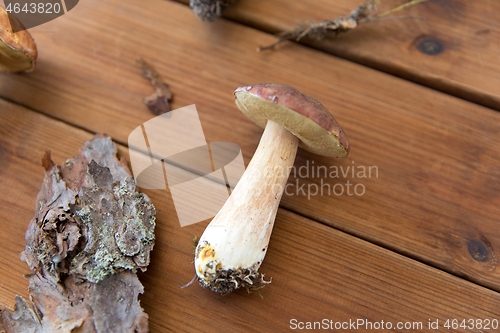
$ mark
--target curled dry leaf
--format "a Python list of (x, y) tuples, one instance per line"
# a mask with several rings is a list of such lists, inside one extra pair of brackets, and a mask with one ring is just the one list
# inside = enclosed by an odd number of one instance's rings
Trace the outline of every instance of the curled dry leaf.
[(47, 151), (41, 162), (46, 170), (41, 190), (37, 197), (36, 214), (30, 222), (26, 234), (26, 247), (21, 257), (34, 273), (28, 276), (31, 306), (20, 297), (16, 298), (15, 312), (4, 311), (0, 316), (0, 325), (7, 332), (148, 332), (148, 318), (139, 304), (138, 296), (144, 290), (135, 273), (137, 269), (146, 270), (154, 243), (155, 209), (147, 195), (136, 192), (135, 182), (128, 169), (124, 160), (119, 161), (116, 157), (116, 147), (108, 136), (98, 135), (80, 149), (78, 156), (61, 165), (54, 165)]
[[(7, 13), (4, 7), (0, 6), (0, 71), (7, 72), (12, 72), (31, 71), (34, 69), (37, 56), (37, 51), (35, 43), (28, 31), (24, 29), (19, 21), (15, 18)], [(15, 30), (20, 32), (14, 33), (13, 28), (17, 28)], [(10, 26), (13, 25), (17, 25), (17, 27)]]
[(143, 102), (153, 114), (158, 115), (165, 113), (170, 111), (170, 107), (169, 103), (172, 98), (172, 93), (169, 89), (167, 84), (163, 82), (163, 80), (158, 72), (148, 63), (144, 59), (137, 60), (137, 65), (141, 68), (143, 76), (150, 81), (155, 90), (153, 94), (143, 99)]

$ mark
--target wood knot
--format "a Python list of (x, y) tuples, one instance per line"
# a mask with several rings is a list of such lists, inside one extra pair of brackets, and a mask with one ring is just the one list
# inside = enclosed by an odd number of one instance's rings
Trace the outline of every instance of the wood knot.
[(444, 50), (444, 46), (443, 42), (438, 39), (434, 37), (426, 36), (421, 36), (416, 39), (414, 44), (419, 51), (424, 54), (433, 56), (442, 53)]
[(490, 251), (488, 247), (485, 243), (478, 239), (472, 239), (467, 241), (467, 245), (468, 251), (472, 258), (477, 261), (480, 262), (486, 262), (490, 256)]

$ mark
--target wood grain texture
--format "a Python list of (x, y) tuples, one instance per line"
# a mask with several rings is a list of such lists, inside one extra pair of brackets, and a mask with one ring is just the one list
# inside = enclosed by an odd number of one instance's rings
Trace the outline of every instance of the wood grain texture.
[[(430, 0), (394, 14), (393, 16), (406, 15), (425, 18), (396, 20), (365, 24), (338, 38), (318, 42), (311, 40), (304, 40), (307, 44), (324, 51), (395, 75), (495, 109), (500, 111), (500, 71), (498, 65), (498, 54), (500, 54), (500, 28), (497, 14), (500, 10), (500, 4), (497, 0), (477, 1), (455, 0)], [(328, 0), (301, 0), (297, 1), (277, 0), (239, 0), (225, 12), (225, 16), (231, 19), (268, 32), (275, 33), (294, 28), (297, 24), (310, 21), (319, 21), (347, 15), (364, 1), (357, 0), (342, 0), (333, 2)], [(409, 1), (399, 0), (387, 0), (379, 2), (379, 14)], [(294, 53), (293, 49), (284, 44), (279, 46), (276, 52)], [(259, 39), (254, 42), (255, 47), (267, 45), (267, 40)], [(430, 51), (439, 53), (431, 56), (420, 50), (420, 48)], [(184, 4), (189, 0), (182, 0)]]
[[(311, 165), (331, 167), (374, 166), (378, 167), (378, 178), (360, 179), (351, 175), (335, 177), (299, 176), (299, 184), (288, 190), (294, 195), (285, 195), (282, 205), (298, 213), (494, 289), (500, 290), (497, 254), (500, 244), (498, 224), (500, 213), (500, 160), (498, 148), (500, 141), (500, 115), (490, 110), (299, 45), (288, 45), (289, 52), (257, 53), (252, 51), (256, 42), (271, 42), (274, 37), (222, 20), (210, 25), (198, 20), (188, 8), (178, 3), (156, 0), (145, 2), (137, 0), (100, 2), (88, 0), (48, 26), (32, 29), (40, 50), (38, 69), (30, 75), (1, 75), (0, 90), (2, 96), (67, 122), (94, 132), (107, 132), (123, 144), (133, 129), (152, 117), (140, 101), (153, 90), (140, 75), (134, 61), (141, 56), (153, 63), (169, 84), (174, 94), (173, 109), (195, 103), (198, 108), (207, 142), (233, 142), (240, 145), (247, 163), (255, 150), (262, 131), (235, 108), (231, 92), (239, 85), (266, 82), (288, 84), (314, 97), (331, 110), (349, 137), (352, 150), (349, 158), (341, 160), (324, 158), (299, 150), (296, 167)], [(307, 197), (307, 186), (322, 181), (331, 188), (337, 184), (347, 187), (347, 181), (365, 185), (366, 193), (360, 196), (326, 194)]]
[[(173, 331), (178, 332), (236, 332), (245, 331), (272, 332), (290, 329), (290, 319), (301, 321), (319, 321), (326, 319), (338, 322), (361, 319), (373, 322), (422, 322), (424, 332), (429, 319), (439, 320), (442, 332), (453, 332), (442, 327), (447, 318), (497, 318), (500, 307), (500, 294), (461, 279), (287, 211), (280, 209), (266, 259), (260, 270), (273, 279), (273, 284), (261, 290), (263, 301), (256, 292), (249, 295), (244, 289), (223, 297), (195, 285), (182, 289), (177, 285), (188, 282), (194, 274), (192, 234), (200, 235), (207, 223), (197, 224), (182, 228), (174, 217), (175, 213), (168, 191), (149, 191), (145, 192), (150, 196), (157, 208), (157, 240), (148, 271), (139, 276), (146, 288), (140, 302), (150, 316), (151, 332)], [(75, 155), (82, 143), (91, 138), (92, 134), (7, 102), (0, 100), (0, 144), (2, 151), (0, 158), (0, 185), (2, 189), (0, 219), (0, 257), (0, 280), (2, 284), (0, 306), (13, 307), (15, 293), (26, 296), (26, 283), (19, 273), (27, 271), (25, 264), (16, 258), (23, 249), (23, 235), (34, 210), (34, 199), (43, 178), (43, 169), (40, 165), (40, 157), (45, 149), (50, 149), (55, 162), (60, 163)], [(118, 150), (126, 157), (128, 151), (121, 145)]]

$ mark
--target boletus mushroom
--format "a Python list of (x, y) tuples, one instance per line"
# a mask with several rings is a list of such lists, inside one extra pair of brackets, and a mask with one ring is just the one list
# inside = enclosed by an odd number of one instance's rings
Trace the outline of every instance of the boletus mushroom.
[[(37, 56), (37, 51), (35, 42), (27, 30), (23, 30), (22, 25), (15, 17), (11, 16), (9, 21), (9, 15), (4, 7), (0, 6), (0, 71), (5, 72), (12, 72), (31, 71), (34, 69)], [(19, 31), (16, 34), (13, 30)]]
[(268, 283), (258, 271), (266, 253), (279, 204), (290, 172), (295, 159), (298, 146), (316, 154), (335, 157), (346, 157), (349, 152), (349, 143), (345, 133), (335, 119), (321, 103), (291, 87), (274, 84), (258, 84), (236, 88), (234, 93), (238, 108), (252, 120), (265, 129), (257, 149), (245, 172), (227, 201), (205, 230), (198, 243), (195, 253), (195, 267), (197, 276), (201, 285), (211, 290), (224, 295), (238, 288), (257, 289)]

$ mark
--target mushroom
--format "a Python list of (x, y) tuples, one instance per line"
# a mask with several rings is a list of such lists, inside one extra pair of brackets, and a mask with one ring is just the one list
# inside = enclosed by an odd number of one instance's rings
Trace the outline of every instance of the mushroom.
[(195, 253), (195, 267), (197, 276), (201, 285), (223, 295), (241, 287), (249, 289), (257, 289), (268, 283), (258, 271), (266, 253), (279, 204), (290, 172), (295, 159), (298, 146), (316, 154), (335, 157), (346, 157), (349, 152), (349, 143), (345, 133), (335, 119), (321, 103), (291, 87), (274, 84), (258, 84), (236, 88), (234, 93), (238, 108), (253, 121), (265, 129), (257, 149), (245, 172), (227, 201), (205, 230), (198, 243)]
[[(35, 65), (35, 61), (37, 57), (37, 51), (35, 43), (33, 39), (29, 33), (16, 18), (11, 15), (9, 16), (4, 7), (0, 6), (0, 71), (5, 72), (11, 72), (32, 71)], [(13, 30), (18, 32), (14, 33)]]

